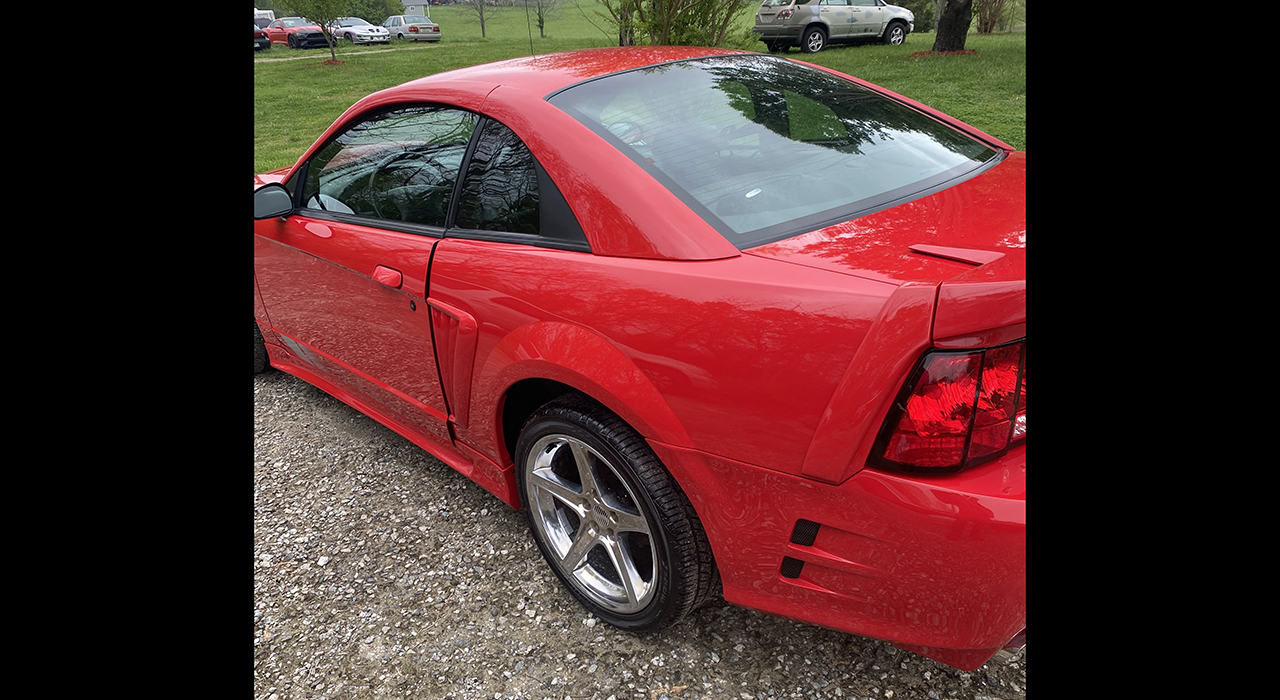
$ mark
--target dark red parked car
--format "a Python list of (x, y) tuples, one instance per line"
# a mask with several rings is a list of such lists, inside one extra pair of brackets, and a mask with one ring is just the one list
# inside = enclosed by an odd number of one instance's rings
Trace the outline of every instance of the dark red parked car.
[(921, 104), (835, 71), (776, 56), (685, 47), (592, 50), (522, 58), (434, 75), (370, 95), (349, 108), (292, 167), (255, 176), (255, 372), (269, 365), (297, 375), (377, 419), (529, 516), (531, 534), (556, 575), (589, 611), (620, 628), (656, 629), (678, 621), (721, 588), (726, 601), (890, 642), (962, 669), (977, 668), (1000, 649), (1025, 643), (1026, 381), (1025, 153)]

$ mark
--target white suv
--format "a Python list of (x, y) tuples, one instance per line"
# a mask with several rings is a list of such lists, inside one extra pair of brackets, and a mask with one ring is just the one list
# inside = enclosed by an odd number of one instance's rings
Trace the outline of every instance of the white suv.
[(765, 0), (757, 12), (753, 30), (772, 52), (781, 52), (798, 45), (804, 53), (816, 53), (832, 42), (847, 43), (862, 41), (879, 41), (893, 45), (902, 44), (910, 32), (914, 30), (914, 13), (904, 8), (888, 4), (883, 0)]

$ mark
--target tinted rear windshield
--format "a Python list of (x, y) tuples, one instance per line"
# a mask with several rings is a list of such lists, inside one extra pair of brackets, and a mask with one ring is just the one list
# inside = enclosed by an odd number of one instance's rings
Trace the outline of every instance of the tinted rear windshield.
[(641, 165), (740, 250), (807, 232), (901, 203), (971, 176), (997, 160), (1001, 153), (913, 109), (837, 76), (776, 57), (740, 54), (669, 63), (592, 80), (554, 94), (549, 100)]

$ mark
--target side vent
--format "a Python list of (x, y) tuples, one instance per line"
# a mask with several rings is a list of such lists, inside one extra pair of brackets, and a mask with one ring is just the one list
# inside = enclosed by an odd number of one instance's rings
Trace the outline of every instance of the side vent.
[(786, 556), (784, 556), (780, 572), (783, 577), (793, 579), (798, 578), (805, 563), (801, 560)]
[(815, 522), (803, 519), (797, 521), (790, 539), (790, 543), (805, 546), (812, 546), (816, 538), (820, 525)]

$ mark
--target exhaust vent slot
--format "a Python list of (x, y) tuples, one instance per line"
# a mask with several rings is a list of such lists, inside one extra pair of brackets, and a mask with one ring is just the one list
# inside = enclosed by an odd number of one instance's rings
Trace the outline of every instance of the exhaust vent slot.
[(790, 557), (784, 557), (782, 563), (780, 572), (783, 577), (791, 579), (798, 578), (804, 566), (804, 561)]
[(797, 521), (790, 539), (790, 543), (805, 546), (812, 546), (816, 538), (820, 525), (815, 522), (803, 519)]

